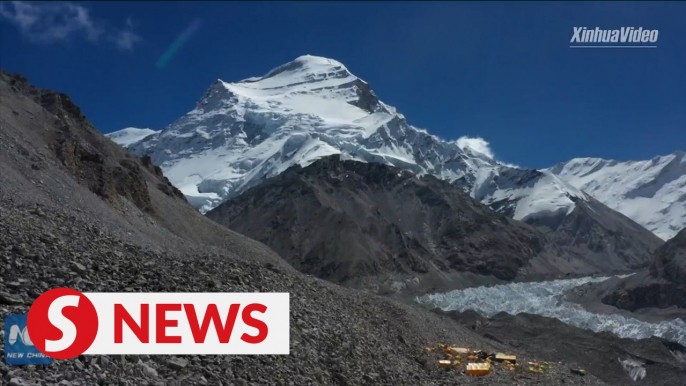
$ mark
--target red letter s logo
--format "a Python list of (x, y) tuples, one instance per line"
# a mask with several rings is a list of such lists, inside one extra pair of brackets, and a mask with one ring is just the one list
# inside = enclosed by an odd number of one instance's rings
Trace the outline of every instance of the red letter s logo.
[(98, 327), (98, 319), (96, 310), (90, 300), (81, 293), (75, 290), (66, 288), (57, 288), (44, 293), (34, 301), (29, 311), (27, 322), (27, 326), (32, 342), (39, 351), (46, 355), (56, 359), (68, 359), (80, 355), (88, 349), (96, 338)]

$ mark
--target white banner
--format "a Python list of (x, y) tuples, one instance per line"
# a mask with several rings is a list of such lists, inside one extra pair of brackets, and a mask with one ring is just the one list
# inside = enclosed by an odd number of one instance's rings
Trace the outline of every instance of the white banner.
[[(40, 341), (41, 350), (48, 355), (52, 352), (68, 358), (78, 354), (77, 347), (81, 343), (85, 354), (171, 354), (175, 355), (194, 354), (238, 354), (242, 355), (261, 354), (289, 354), (289, 340), (290, 326), (288, 293), (89, 293), (79, 294), (74, 291), (75, 295), (57, 297), (37, 306), (34, 316), (30, 315), (40, 332), (33, 333)], [(95, 338), (88, 347), (88, 329)], [(80, 300), (79, 295), (88, 298)]]

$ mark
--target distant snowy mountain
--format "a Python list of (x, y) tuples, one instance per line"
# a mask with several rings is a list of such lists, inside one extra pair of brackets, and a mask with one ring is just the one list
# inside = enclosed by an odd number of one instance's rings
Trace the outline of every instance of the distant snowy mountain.
[(577, 158), (550, 168), (549, 171), (560, 177), (572, 185), (591, 195), (599, 201), (639, 223), (666, 241), (686, 226), (686, 153), (681, 151), (669, 155), (656, 157), (651, 160), (622, 162), (597, 158)]
[[(134, 143), (120, 142), (136, 153), (150, 155), (155, 163), (162, 166), (167, 176), (200, 211), (206, 212), (228, 199), (296, 164), (306, 166), (325, 155), (340, 154), (342, 158), (391, 165), (420, 174), (428, 173), (456, 184), (477, 199), (516, 219), (526, 220), (571, 213), (577, 200), (589, 200), (588, 196), (550, 172), (514, 168), (502, 164), (487, 155), (466, 147), (459, 147), (457, 141), (446, 141), (408, 124), (404, 116), (379, 100), (366, 82), (352, 74), (343, 64), (331, 59), (307, 55), (274, 69), (262, 77), (250, 78), (237, 83), (216, 80), (197, 104), (195, 108), (162, 131)], [(110, 137), (117, 141), (118, 133), (112, 133)]]
[(141, 140), (149, 135), (157, 133), (156, 131), (146, 128), (138, 128), (130, 127), (111, 133), (105, 135), (117, 143), (125, 147), (130, 145)]

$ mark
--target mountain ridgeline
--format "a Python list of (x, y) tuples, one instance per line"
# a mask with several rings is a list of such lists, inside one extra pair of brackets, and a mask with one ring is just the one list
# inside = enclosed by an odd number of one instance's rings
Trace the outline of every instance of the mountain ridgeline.
[(155, 164), (161, 166), (173, 184), (183, 192), (191, 203), (204, 213), (235, 196), (294, 165), (306, 166), (322, 157), (337, 154), (346, 159), (390, 165), (422, 175), (429, 174), (457, 185), (473, 198), (512, 218), (525, 221), (571, 213), (576, 206), (592, 198), (632, 219), (664, 240), (669, 239), (686, 226), (686, 157), (683, 151), (645, 161), (622, 162), (595, 158), (578, 158), (541, 170), (515, 167), (498, 162), (493, 157), (453, 141), (443, 140), (422, 129), (412, 126), (402, 114), (380, 100), (367, 82), (352, 74), (343, 64), (332, 59), (304, 55), (263, 75), (231, 84), (218, 79), (207, 89), (193, 109), (161, 131), (129, 128), (107, 135), (140, 156), (149, 155)]
[[(422, 221), (389, 217), (383, 199), (367, 197), (333, 205), (323, 199), (322, 209), (332, 213), (306, 220), (301, 213), (278, 205), (274, 208), (257, 206), (249, 211), (260, 218), (279, 215), (284, 223), (263, 234), (254, 226), (239, 224), (256, 219), (237, 219), (226, 209), (227, 219), (211, 216), (220, 222), (266, 243), (289, 257), (288, 261), (308, 272), (340, 282), (353, 282), (380, 275), (395, 288), (402, 288), (430, 275), (437, 276), (419, 287), (446, 282), (470, 282), (465, 276), (453, 281), (455, 272), (485, 275), (504, 281), (536, 274), (567, 273), (614, 273), (646, 267), (661, 240), (628, 218), (612, 210), (583, 191), (562, 179), (559, 170), (537, 170), (508, 166), (472, 148), (458, 146), (457, 141), (445, 141), (409, 124), (404, 116), (378, 98), (367, 82), (352, 74), (343, 64), (331, 59), (307, 55), (272, 70), (265, 75), (233, 83), (216, 80), (191, 111), (157, 133), (129, 128), (109, 136), (140, 156), (149, 156), (194, 206), (204, 213), (255, 188), (260, 189), (266, 180), (333, 155), (342, 160), (396, 168), (393, 173), (408, 172), (418, 177), (434, 177), (466, 194), (449, 193), (451, 198), (460, 201), (440, 210), (454, 211), (435, 224), (435, 216)], [(487, 228), (468, 228), (474, 233), (445, 231), (443, 226), (464, 220), (459, 212), (470, 198), (482, 203), (497, 213), (535, 226), (539, 232), (533, 238), (547, 241), (538, 243), (514, 236), (503, 244), (478, 242), (469, 237), (486, 238)], [(351, 230), (337, 235), (329, 223), (321, 234), (308, 228), (331, 216), (340, 218), (342, 228)], [(416, 219), (426, 218), (419, 212), (441, 208), (420, 200), (422, 194), (412, 193), (423, 206), (407, 205)], [(490, 214), (480, 210), (470, 221), (490, 223)], [(344, 244), (351, 244), (359, 257), (342, 258)], [(344, 181), (323, 190), (352, 189)], [(484, 258), (492, 253), (499, 258), (472, 259), (463, 256), (473, 253)], [(303, 199), (298, 208), (318, 206)], [(397, 196), (394, 205), (400, 208), (405, 198)], [(361, 179), (370, 179), (364, 170), (356, 171)], [(341, 195), (333, 194), (328, 200), (342, 200)], [(343, 244), (322, 241), (333, 237)], [(371, 181), (367, 186), (371, 189), (381, 189)], [(442, 186), (438, 197), (449, 188)], [(322, 198), (320, 192), (310, 197)], [(378, 211), (379, 218), (370, 216)]]
[(294, 267), (306, 273), (349, 286), (374, 289), (381, 292), (394, 291), (420, 292), (486, 283), (509, 281), (540, 275), (581, 274), (619, 272), (647, 266), (650, 252), (661, 243), (659, 239), (630, 220), (593, 201), (583, 204), (556, 224), (538, 224), (539, 229), (507, 217), (474, 200), (454, 185), (429, 175), (421, 176), (391, 166), (347, 160), (336, 155), (322, 158), (304, 168), (296, 166), (228, 201), (207, 213), (207, 217), (270, 246)]
[(628, 216), (664, 240), (669, 240), (686, 227), (686, 152), (677, 151), (672, 154), (655, 157), (651, 160), (623, 162), (596, 158), (578, 158), (556, 165), (549, 170), (570, 184), (586, 192), (610, 208)]
[(338, 154), (343, 159), (394, 166), (421, 175), (431, 175), (454, 184), (472, 197), (517, 220), (532, 220), (571, 213), (578, 201), (588, 201), (590, 197), (548, 170), (540, 171), (509, 166), (471, 148), (458, 146), (457, 141), (446, 141), (408, 123), (407, 119), (394, 108), (382, 102), (371, 89), (368, 83), (354, 75), (341, 63), (331, 59), (305, 55), (275, 69), (263, 76), (232, 83), (217, 80), (210, 86), (193, 109), (163, 130), (153, 134), (142, 130), (140, 141), (128, 142), (137, 135), (130, 128), (124, 133), (111, 133), (111, 138), (118, 140), (136, 154), (150, 156), (155, 164), (161, 166), (174, 185), (203, 213), (295, 165), (306, 166), (322, 157)]
[(521, 268), (527, 266), (532, 258), (543, 253), (546, 244), (544, 236), (531, 227), (498, 214), (474, 200), (449, 183), (430, 176), (419, 177), (410, 172), (380, 164), (341, 160), (339, 156), (323, 157), (306, 168), (296, 166), (208, 212), (207, 217), (270, 246), (293, 266), (303, 272), (342, 284), (367, 287), (379, 286), (383, 291), (408, 287), (415, 289), (448, 288), (456, 285), (459, 274), (467, 272), (466, 280), (476, 275), (483, 275), (504, 281), (514, 280)]

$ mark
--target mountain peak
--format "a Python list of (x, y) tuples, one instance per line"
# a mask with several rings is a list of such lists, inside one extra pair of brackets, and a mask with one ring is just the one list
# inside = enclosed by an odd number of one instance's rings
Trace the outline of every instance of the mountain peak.
[[(341, 119), (350, 125), (355, 120), (377, 112), (381, 112), (391, 115), (395, 114), (395, 110), (381, 103), (367, 82), (351, 74), (343, 64), (333, 59), (310, 55), (304, 55), (269, 71), (265, 76), (248, 78), (238, 82), (232, 83), (217, 79), (207, 90), (196, 106), (195, 113), (205, 114), (212, 112), (223, 114), (234, 106), (261, 104), (267, 103), (267, 109), (282, 107), (282, 111), (291, 114), (304, 114), (332, 119), (342, 123)], [(361, 110), (351, 109), (351, 105)]]
[(333, 72), (344, 72), (349, 73), (346, 67), (341, 63), (333, 59), (318, 56), (308, 55), (303, 55), (290, 62), (284, 64), (273, 69), (264, 76), (264, 78), (269, 78), (285, 72), (302, 72), (322, 74)]
[[(342, 63), (325, 57), (305, 55), (275, 68), (263, 76), (232, 83), (218, 81), (210, 87), (194, 110), (177, 120), (158, 135), (130, 145), (135, 154), (150, 155), (155, 163), (162, 166), (169, 177), (194, 205), (204, 212), (260, 183), (265, 178), (274, 177), (294, 165), (306, 166), (325, 156), (341, 154), (341, 159), (392, 165), (421, 175), (430, 174), (458, 185), (467, 192), (478, 192), (478, 199), (509, 214), (529, 218), (540, 208), (543, 216), (568, 213), (576, 205), (570, 197), (580, 197), (579, 193), (550, 176), (537, 185), (545, 174), (507, 167), (479, 152), (462, 150), (456, 142), (443, 141), (425, 131), (412, 126), (392, 107), (381, 102), (368, 84), (350, 73)], [(551, 202), (551, 206), (538, 205), (539, 201)], [(527, 208), (516, 211), (520, 201)], [(521, 200), (525, 196), (533, 196), (528, 200)]]
[(335, 87), (356, 81), (358, 78), (351, 74), (343, 64), (335, 60), (323, 57), (308, 55), (303, 55), (289, 62), (274, 68), (265, 75), (261, 77), (252, 77), (235, 84), (246, 88), (277, 89), (291, 88), (303, 85), (314, 85), (317, 87)]

